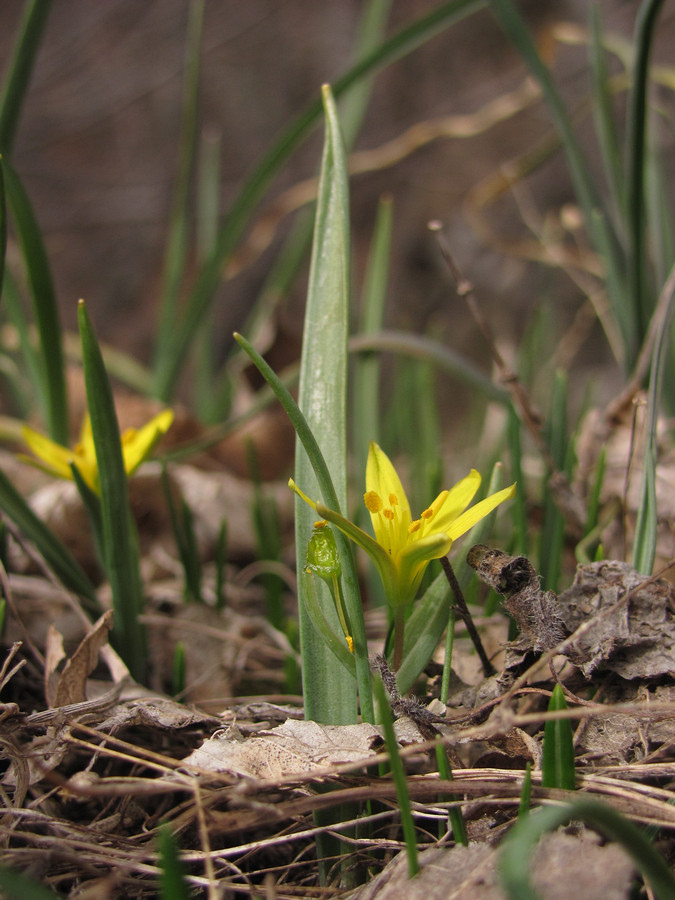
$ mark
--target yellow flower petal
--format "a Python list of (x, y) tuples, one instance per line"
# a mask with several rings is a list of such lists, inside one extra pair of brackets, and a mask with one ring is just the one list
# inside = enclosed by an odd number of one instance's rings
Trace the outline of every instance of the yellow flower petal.
[(170, 409), (165, 409), (156, 416), (140, 429), (129, 429), (122, 436), (122, 447), (125, 470), (129, 476), (133, 474), (144, 460), (149, 456), (160, 439), (172, 425), (175, 413)]
[(42, 468), (59, 477), (67, 479), (71, 478), (70, 462), (74, 457), (73, 451), (58, 444), (25, 424), (22, 428), (22, 438), (32, 452), (39, 458)]
[(481, 484), (480, 474), (473, 470), (449, 490), (442, 491), (418, 519), (412, 521), (407, 497), (393, 465), (377, 444), (371, 441), (367, 464), (364, 502), (370, 514), (375, 536), (375, 540), (353, 523), (305, 495), (291, 480), (288, 485), (323, 517), (342, 531), (369, 554), (375, 563), (383, 583), (388, 602), (394, 610), (399, 610), (414, 599), (429, 561), (446, 555), (455, 540), (515, 493), (515, 485), (498, 492), (467, 509)]
[(451, 525), (470, 503), (481, 484), (481, 475), (473, 468), (469, 475), (459, 481), (448, 491), (441, 507), (436, 513), (431, 523), (434, 531), (438, 530), (448, 532)]
[[(364, 499), (371, 516), (371, 520), (378, 543), (393, 554), (396, 548), (404, 545), (407, 540), (408, 530), (412, 520), (409, 503), (403, 487), (394, 467), (387, 456), (375, 442), (370, 442), (366, 471), (366, 493)], [(378, 511), (375, 496), (382, 502)]]
[[(87, 413), (83, 419), (78, 443), (71, 449), (59, 445), (28, 426), (22, 428), (22, 437), (29, 448), (39, 460), (27, 460), (47, 472), (61, 478), (73, 480), (71, 463), (75, 465), (83, 479), (94, 492), (99, 493), (98, 467), (90, 418)], [(173, 422), (174, 415), (172, 410), (166, 409), (137, 431), (131, 429), (122, 436), (122, 450), (126, 474), (131, 475), (153, 450), (160, 437), (166, 432)]]
[(479, 521), (491, 512), (504, 501), (513, 497), (516, 491), (516, 484), (514, 483), (509, 487), (489, 496), (466, 511), (453, 522), (448, 529), (448, 534), (454, 541), (469, 530)]

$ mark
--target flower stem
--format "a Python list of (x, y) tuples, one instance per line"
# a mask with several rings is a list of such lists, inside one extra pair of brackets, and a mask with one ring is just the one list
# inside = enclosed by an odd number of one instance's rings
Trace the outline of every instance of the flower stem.
[(397, 672), (401, 665), (403, 658), (403, 652), (406, 616), (406, 610), (405, 606), (400, 606), (395, 608), (394, 613), (394, 644), (393, 667), (393, 671)]
[(485, 678), (493, 675), (496, 671), (490, 662), (467, 605), (451, 564), (447, 557), (442, 557), (440, 561), (445, 575), (453, 593), (457, 610), (462, 618), (481, 662)]

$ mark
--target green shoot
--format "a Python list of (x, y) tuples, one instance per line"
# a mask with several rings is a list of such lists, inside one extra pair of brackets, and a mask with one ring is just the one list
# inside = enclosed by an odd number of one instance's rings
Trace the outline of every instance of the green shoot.
[(415, 876), (419, 870), (416, 836), (405, 772), (399, 752), (390, 709), (383, 682), (379, 678), (374, 680), (375, 695), (382, 727), (392, 775), (396, 790), (408, 861), (408, 873), (411, 878)]
[[(568, 790), (574, 790), (576, 785), (574, 746), (570, 720), (566, 718), (548, 720), (545, 725), (542, 761), (542, 786), (547, 787)], [(554, 687), (547, 711), (554, 712), (566, 710), (567, 706), (562, 688), (559, 683)]]

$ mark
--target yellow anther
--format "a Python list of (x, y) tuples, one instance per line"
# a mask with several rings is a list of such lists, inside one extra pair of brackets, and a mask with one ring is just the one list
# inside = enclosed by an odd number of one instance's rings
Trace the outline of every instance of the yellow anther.
[(389, 493), (389, 503), (391, 507), (397, 506), (399, 502), (398, 499), (397, 495), (393, 493)]
[(349, 635), (345, 635), (346, 640), (349, 650), (349, 652), (353, 654), (354, 652), (354, 643), (353, 638)]
[(409, 525), (408, 530), (408, 534), (412, 534), (416, 532), (420, 529), (421, 525), (421, 520), (415, 520)]
[(431, 508), (426, 508), (421, 514), (421, 518), (427, 519), (427, 520), (431, 519), (434, 515), (434, 510)]
[(313, 523), (313, 527), (316, 528), (323, 528), (327, 526), (329, 521), (325, 520), (318, 520)]
[(381, 511), (383, 506), (383, 501), (377, 492), (373, 491), (369, 491), (364, 494), (364, 502), (366, 507), (370, 513), (377, 513)]
[(382, 515), (388, 520), (394, 520), (395, 516), (394, 512), (389, 508), (383, 510)]

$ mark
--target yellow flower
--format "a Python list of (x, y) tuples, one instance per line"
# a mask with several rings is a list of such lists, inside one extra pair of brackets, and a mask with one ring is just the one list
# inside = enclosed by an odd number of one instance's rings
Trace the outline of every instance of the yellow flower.
[[(71, 464), (76, 466), (85, 482), (94, 492), (99, 493), (99, 476), (90, 418), (87, 412), (83, 421), (79, 440), (73, 449), (58, 444), (26, 425), (22, 428), (23, 440), (38, 459), (22, 456), (21, 458), (48, 473), (61, 478), (73, 480)], [(126, 473), (129, 477), (151, 453), (162, 435), (167, 432), (173, 423), (174, 415), (172, 409), (165, 409), (140, 429), (127, 429), (121, 436), (123, 458)]]
[(429, 561), (446, 556), (455, 541), (500, 504), (515, 495), (515, 484), (491, 495), (473, 506), (469, 506), (481, 483), (481, 476), (475, 469), (450, 489), (442, 491), (429, 507), (413, 521), (408, 500), (395, 469), (386, 455), (376, 443), (371, 442), (367, 462), (365, 504), (371, 516), (375, 539), (349, 520), (305, 495), (291, 479), (289, 486), (316, 510), (319, 516), (337, 527), (368, 553), (375, 563), (383, 583), (388, 601), (396, 612), (413, 601)]

